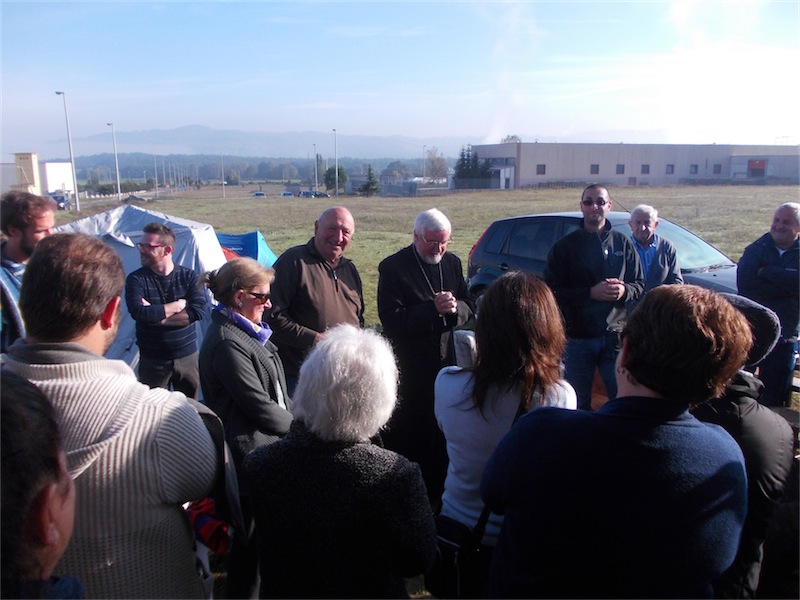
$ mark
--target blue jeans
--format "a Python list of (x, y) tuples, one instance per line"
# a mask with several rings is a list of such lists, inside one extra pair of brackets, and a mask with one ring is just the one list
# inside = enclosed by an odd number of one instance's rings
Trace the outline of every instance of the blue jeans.
[(767, 406), (788, 406), (790, 402), (793, 375), (795, 363), (796, 342), (781, 339), (770, 353), (758, 366), (759, 373), (758, 378), (764, 383), (764, 389), (759, 402)]
[(572, 386), (576, 393), (578, 401), (578, 408), (591, 411), (592, 387), (595, 369), (597, 369), (606, 388), (609, 400), (616, 398), (617, 389), (615, 371), (615, 363), (619, 351), (617, 334), (609, 332), (607, 336), (596, 338), (568, 338), (564, 357), (565, 369), (564, 377)]

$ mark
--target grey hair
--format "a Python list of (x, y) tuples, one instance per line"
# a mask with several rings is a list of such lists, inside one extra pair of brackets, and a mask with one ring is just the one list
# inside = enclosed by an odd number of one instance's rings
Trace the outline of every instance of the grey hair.
[(393, 352), (388, 342), (375, 332), (356, 328), (351, 325), (340, 325), (327, 331), (324, 337), (313, 349), (301, 366), (298, 383), (294, 396), (293, 417), (303, 423), (315, 434), (326, 441), (365, 442), (374, 435), (389, 421), (397, 401), (398, 370)]
[(639, 204), (633, 208), (630, 213), (632, 219), (636, 212), (640, 212), (647, 215), (655, 222), (658, 220), (658, 211), (652, 206), (645, 204)]
[(451, 224), (447, 217), (442, 212), (435, 208), (433, 208), (422, 212), (417, 215), (414, 222), (414, 233), (421, 235), (426, 231), (443, 231), (452, 232)]
[(792, 202), (788, 202), (781, 205), (776, 209), (776, 213), (783, 209), (788, 209), (793, 212), (796, 223), (800, 224), (800, 203)]

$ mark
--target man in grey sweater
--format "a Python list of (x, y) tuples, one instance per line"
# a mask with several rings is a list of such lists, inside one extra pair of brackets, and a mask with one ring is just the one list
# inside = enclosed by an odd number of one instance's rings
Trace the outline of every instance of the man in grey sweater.
[(83, 583), (87, 597), (145, 597), (202, 598), (205, 590), (195, 568), (192, 536), (180, 504), (209, 495), (217, 470), (216, 448), (200, 417), (184, 395), (140, 384), (127, 363), (102, 357), (116, 335), (125, 276), (119, 256), (99, 239), (83, 234), (57, 234), (40, 241), (28, 265), (20, 296), (20, 309), (27, 325), (26, 338), (17, 341), (2, 358), (3, 367), (35, 383), (53, 404), (67, 455), (68, 469), (75, 482), (77, 502), (74, 534), (54, 573), (73, 575)]

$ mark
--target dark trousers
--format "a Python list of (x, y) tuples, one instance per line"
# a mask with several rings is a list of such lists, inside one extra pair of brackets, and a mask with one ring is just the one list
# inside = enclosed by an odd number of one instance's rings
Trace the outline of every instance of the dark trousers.
[(172, 389), (183, 393), (188, 397), (196, 399), (200, 383), (199, 381), (198, 352), (178, 359), (157, 359), (141, 356), (138, 368), (138, 380), (152, 388), (160, 387), (166, 389)]
[(243, 494), (240, 499), (244, 524), (247, 531), (241, 532), (234, 536), (228, 558), (227, 587), (227, 598), (233, 598), (255, 599), (260, 597), (260, 568), (255, 525), (248, 497)]
[(759, 402), (767, 406), (788, 406), (791, 400), (791, 392), (795, 361), (795, 355), (797, 343), (792, 341), (780, 340), (769, 354), (758, 366), (759, 373), (758, 377), (764, 384), (764, 389)]

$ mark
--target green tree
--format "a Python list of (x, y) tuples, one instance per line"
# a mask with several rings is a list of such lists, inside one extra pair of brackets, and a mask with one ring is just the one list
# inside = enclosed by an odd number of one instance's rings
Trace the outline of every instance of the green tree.
[(239, 185), (240, 181), (238, 172), (233, 168), (229, 168), (231, 169), (226, 169), (226, 185), (231, 186), (235, 186)]
[[(327, 191), (336, 188), (336, 167), (329, 167), (324, 174), (323, 181)], [(340, 188), (344, 186), (348, 179), (346, 172), (343, 166), (339, 164), (338, 171), (338, 183)]]
[(294, 164), (290, 163), (285, 163), (281, 165), (281, 179), (288, 181), (292, 180), (297, 179), (298, 175), (298, 169)]
[(390, 182), (391, 183), (396, 183), (412, 176), (413, 172), (406, 164), (401, 161), (393, 161), (387, 165), (385, 169), (381, 173), (381, 180)]
[(258, 170), (257, 165), (253, 164), (249, 164), (242, 173), (242, 177), (251, 180), (256, 178)]
[(382, 189), (373, 171), (371, 164), (367, 167), (367, 178), (365, 184), (359, 187), (359, 191), (363, 194), (369, 197), (381, 193)]
[(489, 179), (489, 168), (488, 161), (480, 162), (477, 152), (474, 152), (471, 145), (462, 148), (455, 169), (454, 177), (455, 181), (455, 187), (459, 189), (484, 189), (488, 187)]
[(257, 166), (256, 177), (259, 179), (264, 180), (269, 179), (270, 171), (270, 167), (269, 163), (265, 161), (261, 161)]

